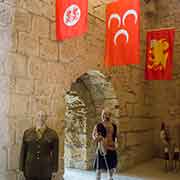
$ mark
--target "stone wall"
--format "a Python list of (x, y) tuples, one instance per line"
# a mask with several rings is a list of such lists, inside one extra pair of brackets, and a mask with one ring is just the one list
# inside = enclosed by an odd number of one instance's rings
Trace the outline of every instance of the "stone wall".
[[(77, 96), (79, 96), (83, 101), (86, 109), (86, 113), (82, 114), (83, 110), (82, 103), (75, 103), (73, 99), (67, 94), (68, 99), (70, 98), (74, 105), (72, 109), (68, 100), (67, 102), (67, 115), (65, 119), (66, 128), (65, 129), (65, 136), (68, 140), (73, 134), (73, 139), (74, 143), (66, 142), (65, 152), (65, 156), (69, 151), (69, 157), (66, 157), (68, 161), (65, 167), (74, 167), (82, 169), (93, 169), (93, 162), (95, 157), (96, 145), (92, 139), (92, 132), (95, 125), (96, 124), (101, 121), (101, 113), (103, 108), (109, 108), (112, 113), (112, 119), (117, 125), (119, 118), (119, 112), (118, 108), (119, 106), (117, 97), (111, 83), (108, 78), (98, 71), (89, 71), (78, 78), (74, 84), (73, 82), (70, 93), (76, 92)], [(79, 137), (79, 131), (83, 131), (85, 133), (81, 133), (81, 138), (79, 139), (85, 143), (75, 142), (75, 137)], [(85, 124), (84, 128), (76, 124), (82, 124), (82, 119)], [(69, 127), (73, 128), (69, 133)], [(80, 152), (85, 150), (84, 155)], [(81, 147), (82, 150), (78, 149)], [(76, 123), (73, 121), (76, 120)], [(74, 148), (74, 151), (71, 149)], [(77, 115), (77, 111), (79, 112)], [(76, 126), (76, 128), (73, 127)]]
[(180, 1), (176, 0), (168, 0), (164, 1), (160, 0), (158, 1), (154, 1), (155, 10), (153, 14), (154, 20), (154, 28), (159, 28), (174, 27), (176, 28), (175, 39), (174, 49), (173, 68), (173, 80), (169, 81), (154, 81), (153, 84), (153, 92), (152, 90), (153, 100), (154, 104), (152, 112), (155, 118), (155, 123), (156, 129), (155, 134), (156, 154), (159, 155), (159, 152), (162, 152), (162, 149), (159, 137), (160, 125), (163, 120), (170, 128), (170, 132), (173, 139), (176, 144), (180, 146), (180, 120), (179, 122), (180, 114), (180, 97), (179, 92), (180, 88), (179, 83), (180, 85), (180, 66), (179, 62), (180, 50), (180, 15), (179, 11), (180, 5)]
[(83, 100), (76, 91), (71, 90), (65, 97), (66, 106), (65, 121), (65, 145), (64, 149), (65, 149), (64, 155), (64, 159), (65, 167), (82, 169), (86, 169), (87, 165), (87, 137), (88, 139), (87, 132), (87, 107)]
[(14, 46), (12, 44), (13, 33), (12, 32), (13, 19), (15, 8), (15, 4), (13, 0), (1, 0), (0, 3), (0, 134), (1, 138), (0, 143), (0, 179), (8, 179), (8, 180), (16, 178), (16, 174), (12, 171), (12, 167), (16, 164), (16, 157), (15, 155), (12, 163), (12, 159), (9, 155), (13, 153), (11, 148), (12, 142), (15, 139), (13, 131), (11, 131), (12, 126), (10, 126), (10, 121), (9, 123), (8, 114), (10, 101), (9, 93), (11, 89), (12, 85), (11, 80), (11, 70), (9, 64), (9, 55), (10, 57), (9, 51), (14, 49)]
[(120, 169), (124, 169), (132, 167), (138, 163), (152, 158), (155, 154), (155, 150), (154, 141), (153, 137), (155, 124), (154, 123), (154, 118), (155, 118), (151, 112), (154, 105), (152, 92), (153, 86), (152, 82), (145, 81), (144, 78), (145, 56), (146, 40), (146, 33), (147, 29), (153, 28), (154, 19), (155, 17), (153, 15), (155, 6), (152, 2), (149, 4), (145, 4), (143, 0), (141, 2), (141, 25), (140, 29), (141, 45), (141, 50), (140, 54), (141, 56), (141, 60), (140, 65), (132, 65), (113, 68), (108, 70), (108, 73), (111, 78), (114, 87), (119, 101), (119, 108), (120, 112), (119, 123), (119, 127), (120, 135), (119, 133), (120, 141)]
[[(115, 90), (114, 89), (112, 85), (112, 82), (104, 75), (98, 71), (88, 71), (88, 72), (80, 77), (81, 81), (86, 88), (86, 91), (90, 94), (91, 100), (91, 102), (86, 102), (88, 110), (87, 125), (87, 154), (87, 169), (92, 169), (93, 163), (95, 157), (96, 145), (93, 141), (92, 138), (92, 132), (95, 124), (96, 124), (101, 121), (101, 117), (102, 109), (106, 108), (110, 110), (112, 113), (112, 121), (116, 123), (118, 127), (119, 119), (119, 108), (118, 110), (119, 105)], [(86, 99), (86, 97), (83, 98)]]
[[(145, 160), (152, 158), (155, 150), (153, 135), (158, 135), (158, 131), (154, 131), (154, 127), (159, 128), (159, 120), (166, 116), (167, 109), (173, 106), (177, 113), (173, 119), (178, 120), (179, 108), (179, 97), (178, 93), (179, 81), (178, 59), (179, 53), (178, 31), (179, 19), (179, 4), (178, 0), (159, 0), (157, 1), (153, 0), (147, 5), (141, 0), (141, 64), (108, 69), (103, 68), (105, 28), (105, 1), (89, 0), (89, 30), (86, 35), (61, 42), (55, 41), (55, 0), (15, 0), (0, 0), (0, 6), (2, 10), (0, 13), (0, 46), (1, 51), (0, 82), (2, 103), (1, 107), (1, 134), (4, 134), (1, 139), (0, 152), (1, 150), (0, 176), (4, 179), (18, 180), (18, 161), (19, 149), (21, 144), (23, 131), (33, 125), (36, 112), (40, 109), (45, 109), (48, 113), (48, 124), (58, 132), (60, 140), (60, 168), (58, 176), (62, 178), (64, 170), (64, 116), (65, 108), (64, 97), (67, 91), (69, 91), (72, 83), (79, 77), (90, 70), (98, 70), (110, 78), (118, 100), (118, 105), (119, 115), (117, 119), (118, 122), (120, 143), (119, 152), (121, 152), (119, 169), (125, 169)], [(145, 47), (145, 37), (147, 29), (160, 27), (169, 25), (176, 26), (177, 28), (175, 47), (175, 67), (174, 80), (171, 82), (150, 82), (144, 81)], [(167, 98), (167, 103), (163, 103), (166, 96)], [(13, 17), (13, 9), (15, 14)]]
[[(60, 130), (63, 126), (62, 122), (63, 117), (57, 114), (59, 108), (63, 102), (63, 98), (60, 98), (63, 90), (62, 86), (63, 84), (58, 81), (57, 83), (56, 75), (59, 76), (58, 72), (54, 70), (55, 65), (59, 66), (58, 62), (59, 54), (59, 47), (58, 43), (52, 40), (52, 33), (50, 33), (52, 24), (54, 19), (54, 4), (49, 1), (29, 1), (17, 0), (13, 24), (13, 49), (9, 53), (9, 62), (11, 86), (9, 95), (10, 97), (10, 102), (8, 114), (9, 123), (9, 127), (11, 127), (11, 145), (8, 157), (10, 160), (10, 170), (17, 176), (10, 179), (22, 179), (21, 175), (17, 173), (20, 149), (22, 141), (22, 137), (24, 130), (33, 126), (33, 122), (36, 114), (40, 109), (47, 111), (48, 115), (48, 125), (56, 130), (61, 137), (60, 144), (60, 164), (63, 164), (63, 136)], [(61, 168), (58, 175), (63, 174), (63, 168)]]
[[(64, 123), (65, 105), (64, 100), (65, 92), (69, 90), (73, 80), (90, 69), (100, 68), (101, 58), (103, 54), (103, 42), (96, 34), (97, 29), (101, 29), (101, 23), (96, 19), (89, 15), (89, 21), (94, 25), (86, 36), (76, 38), (62, 42), (57, 42), (55, 39), (55, 1), (47, 0), (17, 0), (14, 5), (15, 13), (13, 20), (12, 38), (7, 42), (12, 43), (12, 48), (8, 50), (8, 57), (6, 54), (5, 58), (9, 57), (6, 64), (10, 81), (5, 90), (9, 98), (4, 103), (9, 102), (9, 107), (3, 107), (8, 111), (7, 118), (7, 123), (4, 117), (2, 122), (5, 123), (3, 130), (7, 127), (11, 128), (11, 131), (5, 133), (5, 137), (10, 136), (10, 147), (8, 147), (8, 155), (3, 147), (2, 151), (4, 152), (2, 159), (7, 155), (9, 164), (3, 163), (2, 168), (7, 173), (7, 165), (9, 169), (9, 175), (11, 175), (11, 180), (18, 180), (22, 178), (18, 170), (18, 164), (21, 142), (22, 144), (22, 136), (25, 129), (32, 127), (37, 111), (42, 109), (48, 112), (48, 123), (49, 127), (53, 128), (58, 132), (60, 140), (60, 154), (59, 158), (60, 166), (57, 178), (58, 180), (63, 178), (64, 166)], [(10, 33), (6, 29), (5, 33)], [(92, 61), (89, 63), (89, 58)], [(1, 32), (3, 38), (5, 37)], [(95, 51), (99, 49), (97, 53)]]

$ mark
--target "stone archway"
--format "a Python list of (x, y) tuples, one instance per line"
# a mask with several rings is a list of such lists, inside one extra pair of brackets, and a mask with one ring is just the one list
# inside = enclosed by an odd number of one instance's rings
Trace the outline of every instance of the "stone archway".
[(95, 143), (94, 145), (91, 138), (91, 134), (94, 126), (100, 119), (102, 109), (105, 107), (109, 108), (112, 112), (112, 118), (118, 125), (119, 109), (119, 103), (114, 90), (111, 83), (108, 78), (98, 71), (91, 70), (85, 73), (78, 78), (71, 86), (70, 91), (66, 94), (65, 99), (66, 104), (65, 125), (65, 167), (77, 168), (82, 169), (92, 169), (93, 159), (94, 159)]

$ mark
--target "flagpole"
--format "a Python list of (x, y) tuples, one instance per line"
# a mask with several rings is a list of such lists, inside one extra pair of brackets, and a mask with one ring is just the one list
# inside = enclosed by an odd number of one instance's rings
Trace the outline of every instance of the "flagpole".
[(89, 12), (88, 11), (88, 15), (89, 15), (103, 22), (105, 22), (105, 19), (99, 17)]

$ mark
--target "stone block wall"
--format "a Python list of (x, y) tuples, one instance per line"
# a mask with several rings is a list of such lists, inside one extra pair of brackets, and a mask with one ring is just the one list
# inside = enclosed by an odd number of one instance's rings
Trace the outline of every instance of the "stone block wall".
[(120, 160), (119, 169), (123, 170), (132, 167), (138, 163), (144, 161), (148, 160), (154, 157), (155, 153), (154, 138), (153, 139), (155, 125), (154, 121), (154, 117), (151, 112), (154, 105), (152, 89), (153, 89), (153, 83), (144, 80), (145, 55), (146, 43), (146, 30), (153, 28), (154, 19), (155, 17), (153, 15), (155, 6), (152, 1), (150, 4), (145, 4), (143, 0), (141, 0), (141, 18), (140, 31), (141, 49), (140, 54), (141, 56), (140, 65), (131, 65), (112, 68), (107, 70), (110, 77), (111, 77), (112, 83), (119, 101), (119, 109), (120, 113), (119, 120), (119, 127), (120, 149)]
[(179, 93), (180, 87), (179, 85), (180, 81), (180, 67), (179, 62), (180, 48), (180, 23), (179, 19), (180, 15), (179, 11), (180, 5), (180, 1), (176, 0), (168, 0), (166, 1), (160, 0), (158, 1), (153, 1), (155, 9), (153, 16), (154, 16), (154, 28), (163, 28), (172, 27), (176, 28), (174, 47), (173, 70), (173, 79), (170, 81), (156, 81), (152, 82), (153, 86), (152, 92), (153, 98), (153, 108), (151, 112), (155, 118), (154, 120), (156, 129), (155, 132), (155, 136), (156, 152), (157, 156), (162, 152), (162, 148), (159, 136), (159, 133), (162, 120), (168, 125), (170, 129), (170, 133), (172, 137), (174, 142), (180, 147), (180, 120), (179, 122), (180, 114), (180, 97)]
[[(103, 50), (103, 43), (95, 34), (91, 28), (90, 32), (87, 35), (62, 42), (57, 42), (55, 39), (55, 1), (47, 0), (18, 0), (13, 3), (14, 13), (12, 20), (12, 28), (4, 31), (0, 32), (0, 36), (3, 40), (4, 44), (11, 46), (11, 48), (7, 48), (7, 51), (2, 62), (5, 69), (1, 69), (3, 74), (6, 69), (7, 73), (7, 79), (2, 75), (2, 90), (6, 91), (8, 98), (3, 93), (1, 98), (5, 98), (3, 106), (7, 112), (5, 115), (6, 119), (2, 116), (3, 127), (1, 131), (4, 137), (4, 142), (8, 136), (9, 144), (7, 147), (2, 145), (2, 160), (7, 157), (8, 160), (2, 163), (2, 169), (5, 174), (12, 180), (20, 180), (22, 178), (18, 170), (18, 162), (23, 133), (26, 129), (32, 127), (37, 112), (41, 109), (45, 110), (48, 114), (48, 126), (56, 130), (59, 135), (60, 142), (59, 169), (57, 179), (63, 179), (64, 167), (64, 124), (65, 104), (64, 100), (65, 92), (69, 90), (73, 80), (90, 69), (100, 68), (101, 58)], [(88, 20), (93, 22), (96, 30), (102, 25), (97, 20), (90, 16)], [(92, 59), (90, 64), (88, 59)], [(8, 6), (10, 6), (8, 0), (7, 2)], [(99, 49), (97, 53), (95, 51)], [(5, 53), (4, 49), (2, 52)]]
[[(118, 120), (120, 144), (119, 150), (121, 154), (119, 169), (125, 169), (145, 160), (152, 158), (155, 150), (154, 141), (158, 148), (158, 144), (153, 137), (157, 138), (160, 120), (166, 118), (168, 122), (173, 122), (178, 121), (179, 111), (179, 97), (178, 93), (179, 81), (178, 59), (179, 55), (178, 29), (179, 21), (179, 10), (178, 8), (180, 4), (178, 0), (159, 0), (157, 1), (153, 0), (147, 5), (141, 0), (141, 64), (108, 69), (105, 69), (103, 65), (105, 34), (105, 4), (109, 1), (89, 1), (89, 30), (86, 35), (61, 42), (55, 41), (55, 0), (1, 0), (0, 3), (0, 63), (1, 63), (0, 70), (1, 111), (1, 118), (0, 116), (1, 127), (0, 132), (1, 136), (0, 149), (1, 153), (0, 160), (0, 176), (4, 180), (8, 179), (15, 180), (19, 180), (18, 165), (18, 156), (24, 130), (32, 126), (36, 113), (39, 109), (43, 109), (47, 111), (48, 115), (48, 124), (58, 132), (60, 140), (60, 168), (58, 176), (62, 179), (64, 168), (64, 117), (65, 107), (64, 98), (66, 91), (70, 90), (71, 85), (76, 79), (89, 70), (98, 70), (110, 78), (118, 100), (119, 115), (116, 120)], [(144, 81), (145, 47), (145, 40), (146, 30), (152, 28), (158, 28), (164, 26), (177, 26), (175, 49), (174, 64), (175, 71), (174, 76), (174, 80), (170, 82), (150, 82)], [(178, 112), (174, 115), (168, 117), (166, 112), (173, 112)], [(166, 97), (168, 103), (163, 103)], [(174, 110), (166, 111), (172, 108)], [(110, 105), (110, 101), (106, 104)], [(173, 117), (171, 121), (169, 117)]]
[(82, 169), (86, 169), (87, 165), (87, 139), (89, 138), (87, 135), (87, 109), (86, 105), (76, 91), (71, 90), (65, 97), (66, 104), (65, 121), (65, 132), (64, 130), (65, 136), (65, 145), (64, 149), (65, 149), (64, 155), (65, 167)]
[(98, 71), (89, 71), (81, 76), (72, 84), (71, 89), (67, 94), (65, 100), (66, 98), (66, 107), (67, 107), (65, 119), (65, 163), (66, 161), (65, 167), (77, 168), (82, 169), (93, 169), (93, 163), (95, 156), (96, 148), (96, 144), (92, 139), (92, 132), (95, 125), (96, 124), (101, 121), (101, 112), (105, 107), (110, 109), (113, 115), (112, 118), (117, 124), (118, 122), (119, 112), (116, 107), (118, 107), (118, 100), (112, 85), (105, 76)]
[(13, 37), (12, 34), (13, 18), (15, 10), (15, 2), (10, 0), (1, 0), (0, 3), (0, 134), (1, 138), (0, 143), (0, 179), (8, 179), (8, 180), (16, 178), (16, 175), (12, 169), (13, 166), (16, 166), (16, 158), (13, 159), (13, 164), (12, 162), (12, 158), (8, 155), (12, 154), (15, 155), (11, 148), (12, 143), (15, 139), (14, 135), (15, 135), (13, 130), (12, 130), (14, 127), (12, 123), (10, 127), (10, 122), (8, 116), (9, 109), (10, 103), (10, 96), (9, 94), (12, 86), (11, 75), (11, 70), (9, 64), (9, 55), (10, 50), (13, 50), (12, 41)]

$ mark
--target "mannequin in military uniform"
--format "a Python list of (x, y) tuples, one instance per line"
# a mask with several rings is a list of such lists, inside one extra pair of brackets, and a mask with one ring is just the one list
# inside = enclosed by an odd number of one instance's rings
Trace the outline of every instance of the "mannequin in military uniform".
[(59, 142), (57, 133), (53, 130), (47, 127), (46, 122), (47, 118), (47, 114), (45, 112), (41, 111), (40, 111), (36, 119), (35, 123), (35, 127), (28, 129), (24, 132), (22, 146), (21, 145), (20, 162), (20, 169), (23, 173), (26, 179), (27, 180), (51, 180), (52, 176), (56, 176), (55, 175), (58, 170), (58, 152), (59, 152), (58, 148)]

